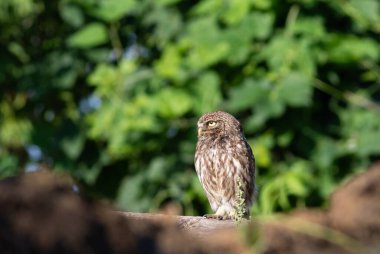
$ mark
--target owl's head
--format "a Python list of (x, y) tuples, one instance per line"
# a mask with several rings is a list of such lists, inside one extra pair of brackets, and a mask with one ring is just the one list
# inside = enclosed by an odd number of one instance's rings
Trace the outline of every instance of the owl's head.
[(237, 119), (228, 113), (221, 111), (213, 112), (204, 114), (197, 122), (198, 130), (198, 138), (221, 136), (227, 135), (240, 134), (242, 131), (241, 125)]

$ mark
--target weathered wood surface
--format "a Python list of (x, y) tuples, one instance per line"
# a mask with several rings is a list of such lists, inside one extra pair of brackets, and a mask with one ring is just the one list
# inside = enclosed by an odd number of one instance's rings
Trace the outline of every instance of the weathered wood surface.
[(118, 212), (130, 220), (135, 221), (144, 221), (169, 222), (174, 223), (183, 230), (201, 237), (222, 229), (232, 229), (237, 227), (237, 223), (233, 220), (223, 220), (211, 219), (199, 216), (175, 216), (160, 214), (141, 213), (123, 212)]

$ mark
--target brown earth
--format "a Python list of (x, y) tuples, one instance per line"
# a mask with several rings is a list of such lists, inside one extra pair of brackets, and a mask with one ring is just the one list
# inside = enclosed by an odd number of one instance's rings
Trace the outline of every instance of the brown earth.
[(371, 167), (365, 172), (351, 178), (351, 180), (339, 187), (332, 195), (330, 202), (330, 208), (326, 211), (297, 211), (290, 215), (279, 219), (273, 222), (268, 222), (263, 224), (265, 242), (267, 243), (263, 249), (265, 253), (331, 253), (380, 253), (380, 161)]
[[(380, 163), (376, 163), (367, 171), (353, 178), (334, 192), (331, 199), (330, 208), (326, 211), (305, 210), (265, 220), (252, 221), (245, 226), (243, 230), (228, 229), (216, 231), (201, 239), (192, 233), (186, 232), (173, 222), (167, 221), (160, 222), (154, 221), (132, 220), (95, 201), (89, 200), (72, 191), (72, 183), (64, 177), (54, 175), (48, 172), (30, 173), (23, 176), (0, 181), (0, 253), (248, 253), (252, 251), (269, 253), (380, 253)], [(254, 248), (248, 243), (255, 242)]]

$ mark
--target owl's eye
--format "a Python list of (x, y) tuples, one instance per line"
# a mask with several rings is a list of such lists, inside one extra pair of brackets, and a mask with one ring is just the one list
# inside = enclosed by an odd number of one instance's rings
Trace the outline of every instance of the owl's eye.
[(216, 126), (216, 122), (214, 121), (210, 121), (207, 123), (208, 127), (212, 127)]

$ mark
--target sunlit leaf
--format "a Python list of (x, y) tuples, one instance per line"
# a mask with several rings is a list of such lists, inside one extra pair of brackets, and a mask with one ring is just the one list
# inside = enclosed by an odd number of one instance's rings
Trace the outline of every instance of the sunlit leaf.
[(155, 69), (158, 74), (164, 77), (170, 78), (175, 80), (182, 79), (183, 79), (185, 74), (181, 67), (182, 58), (180, 54), (179, 49), (173, 45), (167, 45), (164, 50), (162, 57), (155, 64)]
[(248, 140), (251, 147), (255, 156), (257, 166), (260, 168), (264, 167), (266, 168), (270, 166), (272, 162), (271, 149), (272, 149), (274, 145), (274, 141), (273, 134), (271, 133), (266, 133), (262, 135), (261, 134), (258, 138)]
[(258, 9), (262, 9), (265, 10), (270, 8), (272, 4), (272, 2), (271, 1), (263, 0), (251, 0), (253, 6)]
[(115, 21), (121, 18), (125, 15), (132, 11), (135, 6), (136, 6), (137, 2), (136, 0), (103, 0), (99, 1), (97, 6), (92, 10), (92, 14), (100, 18), (105, 21), (110, 22)]
[(100, 45), (106, 42), (107, 42), (108, 38), (107, 31), (106, 27), (102, 24), (100, 23), (91, 23), (82, 28), (78, 31), (69, 37), (67, 41), (68, 45), (72, 47), (85, 48), (89, 48)]
[(223, 12), (222, 17), (228, 24), (235, 24), (241, 20), (244, 16), (246, 16), (249, 10), (250, 5), (250, 1), (229, 1), (228, 4), (227, 10)]
[(168, 88), (161, 91), (157, 94), (156, 101), (156, 105), (159, 112), (161, 116), (168, 118), (178, 117), (184, 114), (189, 111), (192, 106), (192, 101), (190, 96), (186, 92), (179, 89), (172, 89)]
[(195, 5), (195, 6), (192, 11), (195, 14), (197, 14), (202, 15), (200, 14), (207, 15), (212, 13), (216, 13), (223, 5), (223, 0), (204, 0), (206, 1), (201, 1)]
[(28, 143), (30, 139), (31, 135), (31, 132), (33, 127), (31, 123), (28, 119), (16, 118), (7, 118), (5, 122), (4, 120), (0, 125), (0, 143), (4, 145), (7, 145), (13, 147), (19, 147), (24, 145)]

